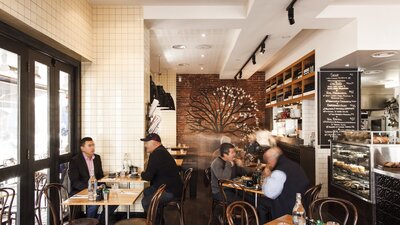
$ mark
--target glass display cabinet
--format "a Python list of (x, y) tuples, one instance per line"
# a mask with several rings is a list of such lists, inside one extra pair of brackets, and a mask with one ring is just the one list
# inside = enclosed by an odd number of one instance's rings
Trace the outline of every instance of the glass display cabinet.
[(388, 146), (392, 146), (397, 143), (397, 136), (396, 132), (387, 131), (383, 132), (355, 131), (347, 131), (343, 132), (335, 133), (334, 137), (331, 143), (330, 181), (332, 185), (354, 196), (374, 204), (375, 198), (373, 168), (375, 167), (374, 160), (374, 154), (377, 150)]

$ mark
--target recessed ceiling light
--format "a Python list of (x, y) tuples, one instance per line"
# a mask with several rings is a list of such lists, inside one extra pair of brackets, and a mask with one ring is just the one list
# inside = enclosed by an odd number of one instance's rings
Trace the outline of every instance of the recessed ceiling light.
[(181, 67), (185, 66), (189, 66), (189, 64), (187, 63), (181, 63), (177, 65)]
[(202, 44), (195, 47), (198, 49), (208, 49), (212, 48), (212, 46), (207, 44)]
[(201, 70), (204, 70), (204, 67), (200, 67)]
[(345, 64), (345, 67), (350, 67), (350, 64)]
[(382, 70), (366, 70), (362, 73), (366, 75), (377, 74), (383, 72)]
[(186, 46), (184, 45), (173, 45), (172, 48), (177, 49), (186, 49)]
[(206, 56), (203, 54), (201, 54), (201, 57), (204, 58)]
[(206, 37), (206, 34), (204, 33), (201, 34), (202, 37)]
[(382, 51), (380, 52), (376, 52), (371, 55), (374, 58), (386, 58), (394, 56), (395, 55), (399, 53), (396, 51)]

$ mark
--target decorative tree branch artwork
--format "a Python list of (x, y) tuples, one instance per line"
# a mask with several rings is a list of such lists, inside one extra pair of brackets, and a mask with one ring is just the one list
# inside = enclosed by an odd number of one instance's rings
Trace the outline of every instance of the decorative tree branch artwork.
[(213, 90), (207, 89), (200, 90), (199, 94), (190, 97), (190, 109), (187, 111), (188, 115), (189, 128), (193, 131), (201, 133), (221, 133), (230, 134), (239, 137), (243, 137), (250, 133), (254, 132), (259, 127), (259, 120), (256, 114), (259, 111), (257, 107), (257, 102), (241, 88), (233, 87), (223, 86)]

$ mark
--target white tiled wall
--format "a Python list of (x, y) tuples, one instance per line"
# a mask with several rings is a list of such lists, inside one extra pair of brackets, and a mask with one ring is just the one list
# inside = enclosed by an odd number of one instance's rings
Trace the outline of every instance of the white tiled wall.
[[(163, 145), (169, 147), (173, 147), (177, 146), (176, 139), (177, 122), (176, 117), (176, 110), (161, 110), (156, 112), (161, 116), (162, 120), (160, 124), (160, 135), (162, 139)], [(153, 81), (158, 85), (163, 85), (164, 91), (171, 93), (174, 100), (175, 106), (176, 108), (176, 72), (169, 71), (160, 75), (156, 75), (158, 74), (153, 75)]]
[(307, 99), (302, 101), (302, 117), (303, 121), (302, 125), (302, 137), (304, 140), (304, 144), (309, 144), (310, 142), (310, 136), (312, 132), (316, 132), (316, 128), (315, 130), (316, 125), (315, 102), (317, 102), (313, 99)]
[(5, 0), (0, 0), (0, 10), (2, 10), (36, 30), (53, 39), (57, 42), (76, 52), (87, 59), (92, 59), (92, 8), (88, 0)]
[[(121, 171), (124, 153), (128, 153), (134, 165), (143, 168), (144, 160), (144, 151), (143, 144), (140, 140), (145, 134), (145, 117), (148, 94), (145, 94), (145, 87), (148, 83), (149, 69), (149, 34), (144, 25), (142, 7), (126, 6), (97, 6), (93, 8), (94, 58), (93, 63), (84, 63), (82, 70), (82, 135), (94, 137), (96, 145), (96, 150), (102, 157), (104, 171)], [(142, 210), (140, 202), (134, 207), (135, 211)]]

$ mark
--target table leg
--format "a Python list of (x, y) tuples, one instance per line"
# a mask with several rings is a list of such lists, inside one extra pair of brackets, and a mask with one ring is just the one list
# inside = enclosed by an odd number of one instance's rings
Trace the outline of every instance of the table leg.
[(258, 201), (258, 195), (259, 194), (255, 193), (255, 206), (257, 209)]
[(109, 223), (109, 218), (108, 213), (109, 209), (108, 211), (108, 205), (105, 205), (105, 225), (108, 225)]
[[(127, 219), (131, 218), (130, 217), (129, 213), (130, 215), (130, 207), (128, 204), (127, 211)], [(130, 182), (128, 182), (128, 189), (130, 189)]]

